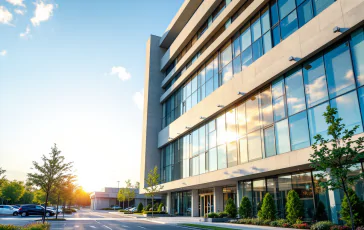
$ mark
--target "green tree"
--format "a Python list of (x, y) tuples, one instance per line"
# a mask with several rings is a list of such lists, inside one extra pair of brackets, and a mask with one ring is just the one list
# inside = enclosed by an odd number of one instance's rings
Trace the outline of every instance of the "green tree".
[(32, 203), (32, 202), (34, 198), (34, 192), (29, 190), (25, 190), (24, 194), (22, 196), (19, 200), (19, 203), (24, 204), (28, 204)]
[[(150, 170), (147, 177), (146, 182), (146, 183), (148, 187), (145, 188), (147, 196), (152, 198), (152, 207), (154, 207), (154, 198), (156, 194), (162, 190), (164, 186), (162, 185), (161, 184), (160, 176), (158, 172), (158, 167), (156, 166), (155, 165), (154, 169)], [(152, 217), (154, 216), (153, 209), (152, 210)]]
[[(360, 137), (356, 139), (353, 138), (359, 126), (355, 126), (352, 130), (345, 129), (345, 124), (342, 124), (342, 118), (336, 117), (338, 116), (337, 109), (327, 106), (326, 112), (323, 115), (327, 124), (328, 124), (327, 138), (325, 138), (319, 134), (314, 137), (315, 142), (312, 148), (314, 151), (309, 161), (311, 162), (311, 167), (322, 173), (316, 174), (319, 178), (323, 178), (327, 179), (320, 183), (320, 185), (331, 190), (342, 189), (346, 197), (349, 197), (349, 187), (353, 185), (358, 180), (364, 177), (364, 173), (361, 173), (354, 176), (350, 175), (353, 169), (359, 161), (360, 159), (364, 158), (363, 146), (364, 138)], [(348, 199), (348, 204), (351, 221), (351, 229), (355, 230), (354, 221), (354, 215), (350, 199)]]
[(225, 212), (227, 213), (229, 217), (234, 218), (236, 218), (237, 214), (237, 209), (233, 199), (229, 198), (227, 201), (225, 208)]
[(32, 202), (38, 204), (42, 204), (44, 202), (45, 198), (45, 194), (42, 190), (38, 189), (39, 190), (34, 191), (34, 197)]
[(325, 206), (323, 202), (321, 201), (319, 201), (317, 205), (315, 216), (315, 219), (319, 221), (329, 220), (328, 219), (328, 215), (327, 215)]
[(251, 218), (252, 216), (252, 206), (250, 200), (249, 201), (248, 197), (244, 196), (241, 201), (240, 203), (239, 212), (240, 218)]
[(137, 207), (137, 212), (140, 213), (143, 211), (143, 204), (141, 203), (139, 203)]
[(160, 212), (162, 212), (162, 208), (164, 207), (164, 204), (161, 202), (158, 207), (157, 211)]
[(261, 219), (266, 220), (271, 220), (271, 221), (276, 219), (276, 208), (275, 203), (271, 194), (270, 193), (266, 193), (264, 197), (261, 209), (258, 213), (258, 217)]
[(140, 182), (137, 181), (135, 184), (135, 188), (138, 189), (140, 188)]
[(117, 197), (118, 201), (123, 202), (123, 209), (125, 208), (124, 205), (124, 203), (126, 199), (125, 193), (126, 193), (124, 188), (120, 189), (119, 189)]
[(364, 225), (364, 207), (363, 203), (352, 189), (348, 189), (349, 198), (345, 195), (341, 205), (340, 216), (341, 214), (341, 219), (345, 221), (347, 225), (352, 226), (349, 204), (348, 200), (350, 200), (352, 207), (354, 223), (354, 226), (360, 226)]
[(130, 179), (126, 181), (125, 180), (126, 185), (125, 192), (125, 197), (128, 202), (128, 207), (131, 207), (129, 206), (130, 200), (131, 200), (135, 198), (135, 191), (134, 187), (131, 182)]
[(302, 203), (297, 192), (293, 190), (288, 191), (286, 207), (287, 220), (292, 224), (296, 223), (297, 220), (303, 217), (303, 212), (304, 214)]
[(45, 202), (44, 214), (42, 217), (42, 222), (45, 222), (46, 209), (49, 197), (51, 192), (55, 185), (56, 185), (70, 175), (69, 173), (72, 167), (72, 162), (68, 163), (65, 163), (65, 157), (61, 155), (61, 151), (58, 150), (58, 149), (55, 143), (53, 148), (51, 148), (51, 152), (48, 157), (44, 155), (42, 157), (42, 163), (39, 163), (33, 160), (33, 167), (36, 172), (32, 173), (28, 173), (28, 178), (29, 182), (38, 187), (45, 193)]
[(23, 195), (25, 191), (25, 189), (23, 183), (24, 182), (16, 181), (15, 180), (13, 181), (4, 183), (4, 184), (2, 187), (2, 196), (5, 197), (3, 198), (9, 202), (7, 203), (13, 204), (17, 202)]

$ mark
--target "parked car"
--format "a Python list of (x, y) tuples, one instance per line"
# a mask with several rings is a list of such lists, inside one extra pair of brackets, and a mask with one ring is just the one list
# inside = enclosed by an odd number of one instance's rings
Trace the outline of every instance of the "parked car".
[(115, 210), (117, 209), (121, 209), (121, 207), (117, 205), (112, 205), (111, 208)]
[(5, 215), (10, 215), (17, 216), (18, 214), (18, 209), (17, 209), (10, 205), (0, 205), (0, 214)]
[[(56, 213), (56, 209), (57, 209), (56, 207), (47, 207), (47, 210), (50, 210)], [(58, 214), (62, 212), (62, 209), (60, 208), (59, 207), (57, 211)]]
[(128, 210), (131, 212), (136, 212), (137, 210), (137, 208), (135, 207), (131, 208)]
[[(18, 213), (23, 217), (31, 215), (39, 215), (43, 216), (44, 214), (44, 207), (43, 207), (39, 205), (23, 205), (19, 208)], [(55, 212), (52, 210), (47, 209), (46, 211), (46, 215), (47, 217), (55, 215)]]

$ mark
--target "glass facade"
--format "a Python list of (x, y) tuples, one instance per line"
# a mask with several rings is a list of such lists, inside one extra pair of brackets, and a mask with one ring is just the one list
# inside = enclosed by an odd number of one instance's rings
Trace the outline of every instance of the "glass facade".
[(171, 193), (171, 214), (174, 215), (179, 216), (177, 215), (184, 216), (191, 216), (191, 191), (185, 191), (181, 192), (175, 192)]
[[(327, 131), (327, 125), (322, 115), (328, 105), (338, 109), (338, 116), (342, 117), (347, 128), (351, 128), (358, 124), (357, 134), (363, 132), (363, 117), (364, 102), (363, 89), (360, 82), (361, 72), (356, 70), (363, 66), (364, 59), (356, 54), (358, 48), (364, 44), (364, 31), (360, 29), (344, 40), (293, 70), (283, 75), (272, 83), (272, 85), (259, 91), (238, 104), (197, 128), (186, 135), (162, 148), (161, 155), (161, 170), (162, 180), (166, 182), (217, 170), (272, 156), (307, 147), (314, 143), (314, 136), (318, 134), (325, 136)], [(198, 91), (198, 86), (191, 84), (189, 92)], [(286, 9), (282, 1), (283, 13)]]
[[(202, 100), (223, 84), (228, 81), (266, 53), (285, 39), (335, 1), (333, 0), (272, 0), (247, 22), (221, 49), (212, 59), (200, 67), (200, 70), (196, 73), (163, 103), (162, 129), (167, 126)], [(348, 45), (342, 44), (332, 51), (325, 54), (325, 63), (321, 63), (320, 60), (313, 61), (313, 69), (303, 70), (291, 74), (304, 74), (305, 82), (310, 82), (312, 90), (316, 90), (316, 84), (324, 84), (322, 76), (319, 71), (324, 64), (328, 67), (327, 73), (333, 78), (327, 78), (330, 97), (334, 97), (344, 92), (350, 91), (354, 86), (355, 82), (353, 78), (354, 72), (361, 78), (361, 83), (364, 83), (364, 69), (363, 64), (353, 63), (349, 62), (347, 58), (351, 54), (348, 49)], [(362, 41), (361, 33), (353, 34), (350, 42), (354, 56), (361, 60), (364, 58), (362, 52), (364, 48), (360, 41)], [(312, 105), (326, 99), (319, 95), (320, 91), (305, 95)], [(239, 15), (253, 1), (247, 1), (238, 12)], [(289, 83), (295, 84), (295, 80), (299, 81), (303, 79), (299, 77), (292, 77), (292, 79), (288, 79)], [(185, 69), (178, 73), (167, 88), (183, 73)], [(277, 98), (277, 107), (282, 106), (282, 98)], [(335, 68), (337, 63), (343, 64), (345, 60), (345, 67)], [(290, 107), (296, 105), (288, 105), (290, 114), (293, 109), (299, 109), (301, 108)], [(340, 77), (343, 73), (348, 74), (348, 79), (344, 79)], [(303, 93), (302, 88), (297, 93), (296, 97)], [(227, 21), (230, 22), (237, 16), (233, 16)], [(302, 87), (302, 85), (295, 85), (295, 87)], [(215, 36), (213, 40), (219, 37)], [(193, 61), (198, 58), (192, 58)], [(294, 90), (289, 93), (295, 93)], [(208, 41), (208, 45), (212, 43)]]

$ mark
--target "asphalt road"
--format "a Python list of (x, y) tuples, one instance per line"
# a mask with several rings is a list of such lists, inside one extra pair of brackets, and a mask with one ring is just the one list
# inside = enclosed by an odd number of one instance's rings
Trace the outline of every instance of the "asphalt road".
[[(137, 218), (125, 217), (118, 214), (112, 214), (106, 211), (101, 211), (79, 210), (76, 214), (65, 216), (66, 221), (50, 221), (51, 225), (51, 229), (58, 230), (69, 230), (73, 229), (80, 230), (93, 230), (97, 229), (106, 230), (122, 230), (120, 229), (128, 230), (135, 229), (140, 230), (144, 230), (151, 229), (149, 230), (158, 229), (185, 230), (190, 228), (174, 225), (161, 224), (153, 222), (148, 221), (144, 218)], [(0, 224), (11, 224), (15, 225), (22, 226), (40, 219), (40, 217), (33, 216), (29, 217), (22, 217), (4, 216), (0, 216)]]

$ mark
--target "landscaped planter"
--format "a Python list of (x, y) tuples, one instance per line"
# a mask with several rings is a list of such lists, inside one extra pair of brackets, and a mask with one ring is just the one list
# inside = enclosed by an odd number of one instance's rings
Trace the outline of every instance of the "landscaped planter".
[[(168, 217), (171, 215), (167, 214), (154, 214), (153, 217)], [(144, 217), (152, 217), (152, 214), (148, 214), (150, 213), (146, 214), (143, 214)]]
[(202, 218), (203, 222), (228, 222), (229, 220), (233, 220), (233, 218)]

